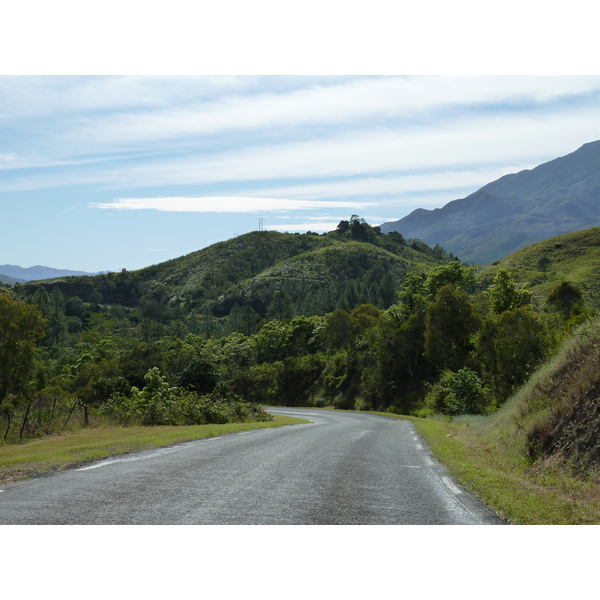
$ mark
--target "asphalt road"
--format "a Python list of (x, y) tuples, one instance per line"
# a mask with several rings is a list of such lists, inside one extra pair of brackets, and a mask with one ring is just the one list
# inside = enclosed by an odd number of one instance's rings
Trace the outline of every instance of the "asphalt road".
[(0, 524), (6, 524), (442, 524), (502, 524), (502, 520), (448, 477), (445, 468), (436, 462), (410, 422), (372, 415), (318, 410), (282, 408), (270, 411), (310, 419), (312, 423), (232, 434), (104, 460), (79, 468), (0, 487)]

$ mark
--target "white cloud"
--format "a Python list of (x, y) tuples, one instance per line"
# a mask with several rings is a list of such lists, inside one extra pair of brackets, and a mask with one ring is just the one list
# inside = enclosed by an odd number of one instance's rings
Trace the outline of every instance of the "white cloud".
[(333, 231), (337, 226), (340, 220), (340, 219), (334, 221), (318, 221), (307, 223), (300, 223), (276, 225), (265, 225), (265, 229), (269, 230), (285, 232), (305, 232), (309, 231), (318, 232), (326, 232)]
[[(173, 78), (161, 83), (161, 79), (106, 79), (80, 83), (78, 96), (83, 107), (94, 106), (93, 99), (108, 96), (115, 109), (137, 107), (138, 111), (120, 110), (103, 115), (92, 114), (80, 121), (73, 121), (66, 137), (69, 141), (88, 144), (132, 147), (142, 142), (177, 140), (232, 131), (283, 128), (283, 133), (295, 127), (349, 125), (373, 119), (392, 119), (415, 118), (431, 111), (459, 106), (471, 108), (503, 103), (519, 108), (521, 104), (535, 104), (600, 90), (600, 77), (494, 77), (443, 76), (439, 77), (396, 77), (343, 79), (337, 84), (334, 76), (324, 83), (319, 79), (303, 88), (284, 91), (246, 94), (244, 87), (223, 86), (218, 90), (213, 82), (219, 79)], [(206, 88), (216, 92), (227, 91), (213, 98), (205, 93)], [(105, 100), (100, 106), (109, 108), (111, 103)], [(180, 90), (180, 96), (165, 90)]]
[(238, 93), (253, 85), (255, 80), (251, 77), (212, 76), (192, 77), (159, 76), (151, 77), (126, 76), (5, 76), (0, 78), (0, 119), (8, 120), (53, 115), (59, 117), (67, 115), (70, 120), (74, 115), (99, 114), (122, 114), (132, 110), (163, 110), (174, 105), (213, 97), (218, 94)]
[(488, 183), (503, 176), (535, 165), (507, 165), (489, 167), (476, 170), (436, 171), (418, 174), (398, 175), (386, 175), (361, 178), (343, 179), (335, 181), (318, 182), (273, 188), (264, 188), (252, 190), (252, 195), (263, 196), (292, 196), (296, 198), (327, 198), (331, 197), (376, 196), (379, 203), (384, 201), (380, 196), (393, 196), (397, 199), (399, 194), (415, 194), (440, 190), (445, 190), (447, 194), (468, 194)]
[(170, 150), (197, 147), (214, 150), (229, 144), (241, 145), (239, 137), (254, 134), (287, 143), (300, 132), (301, 138), (326, 139), (341, 126), (357, 131), (352, 136), (360, 137), (361, 130), (400, 127), (405, 134), (433, 126), (446, 127), (465, 110), (470, 111), (469, 118), (481, 119), (489, 107), (506, 115), (517, 115), (533, 110), (540, 118), (553, 119), (548, 101), (600, 92), (600, 76), (493, 77), (485, 76), (405, 77), (339, 78), (289, 78), (290, 85), (276, 85), (280, 78), (273, 78), (271, 86), (265, 79), (246, 77), (0, 77), (0, 118), (9, 130), (25, 130), (27, 135), (16, 135), (13, 143), (25, 154), (36, 148), (38, 163), (71, 160), (78, 155), (105, 154), (142, 150), (160, 155)]
[[(86, 115), (66, 136), (81, 143), (78, 151), (121, 150), (119, 143), (140, 145), (147, 157), (128, 162), (125, 157), (111, 162), (77, 153), (77, 144), (64, 148), (65, 139), (46, 124), (46, 150), (33, 143), (40, 154), (29, 158), (8, 146), (4, 157), (17, 156), (16, 161), (0, 160), (3, 173), (0, 191), (29, 190), (72, 185), (117, 189), (151, 188), (161, 186), (176, 187), (214, 185), (223, 196), (270, 197), (308, 200), (389, 196), (389, 201), (404, 202), (407, 196), (426, 193), (432, 197), (445, 190), (448, 201), (460, 197), (511, 171), (521, 170), (575, 150), (583, 143), (600, 138), (600, 114), (596, 106), (548, 109), (531, 111), (463, 112), (470, 106), (500, 103), (538, 102), (598, 89), (598, 77), (394, 77), (322, 80), (291, 91), (244, 96), (235, 91), (258, 85), (254, 78), (210, 81), (197, 92), (221, 99), (194, 104), (194, 79), (170, 78), (174, 91), (167, 91), (153, 79), (73, 78), (78, 98), (72, 105), (92, 106), (105, 85), (109, 92), (106, 107), (116, 106), (118, 112), (105, 117)], [(203, 142), (202, 151), (170, 154), (160, 140), (173, 137), (175, 147), (190, 137), (228, 130), (239, 132), (251, 128), (267, 132), (260, 140)], [(288, 136), (288, 128), (313, 123), (330, 124), (344, 121), (353, 127), (334, 131), (324, 128), (302, 130), (302, 135)], [(159, 112), (122, 113), (142, 90), (139, 105), (159, 106)], [(462, 107), (454, 116), (428, 113), (429, 108)], [(176, 97), (180, 90), (185, 101), (175, 110), (169, 100)], [(9, 170), (10, 165), (21, 168), (44, 167), (44, 171)], [(70, 161), (49, 158), (73, 151)], [(370, 123), (363, 118), (390, 119)]]
[[(42, 174), (7, 172), (0, 187), (4, 191), (72, 185), (89, 185), (123, 189), (139, 187), (221, 184), (225, 196), (228, 183), (236, 182), (236, 192), (245, 180), (243, 196), (282, 195), (308, 199), (363, 194), (406, 193), (447, 188), (458, 190), (475, 189), (511, 170), (522, 170), (573, 151), (586, 142), (600, 138), (600, 111), (590, 109), (551, 113), (543, 116), (527, 115), (467, 119), (449, 124), (437, 123), (426, 128), (406, 131), (389, 128), (346, 133), (307, 142), (293, 142), (216, 152), (206, 156), (188, 156), (149, 160), (140, 165), (92, 163), (88, 166), (81, 163), (75, 172), (62, 165)], [(263, 180), (271, 183), (293, 178), (302, 180), (292, 185), (279, 185), (270, 192), (263, 182), (258, 189), (251, 189), (249, 182)], [(355, 180), (323, 181), (336, 177), (351, 177)], [(310, 177), (322, 180), (307, 183)]]
[(499, 164), (536, 164), (575, 150), (580, 144), (600, 138), (600, 112), (596, 108), (569, 112), (563, 111), (541, 117), (534, 115), (468, 118), (448, 124), (439, 123), (423, 128), (406, 130), (390, 128), (349, 132), (316, 140), (258, 146), (214, 154), (210, 156), (166, 160), (124, 170), (119, 184), (132, 185), (194, 184), (239, 181), (272, 180), (290, 178), (318, 178), (374, 174), (381, 176), (399, 172), (412, 175), (417, 171), (462, 170), (466, 169), (477, 170)]
[(98, 203), (92, 204), (93, 208), (119, 210), (156, 210), (166, 212), (235, 213), (244, 212), (282, 211), (320, 209), (324, 208), (355, 209), (377, 206), (377, 203), (367, 202), (290, 200), (284, 199), (245, 197), (218, 196), (216, 197), (170, 197), (148, 198), (123, 198), (107, 203)]

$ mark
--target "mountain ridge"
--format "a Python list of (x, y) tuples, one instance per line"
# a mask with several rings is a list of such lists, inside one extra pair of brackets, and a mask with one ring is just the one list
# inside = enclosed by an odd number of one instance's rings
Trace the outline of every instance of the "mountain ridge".
[(449, 202), (444, 207), (431, 210), (417, 209), (398, 221), (381, 224), (381, 232), (397, 231), (407, 238), (417, 238), (429, 245), (439, 244), (466, 262), (489, 264), (538, 241), (566, 233), (600, 225), (600, 140), (582, 145), (578, 150), (530, 169), (507, 175), (487, 184), (467, 197)]
[(103, 271), (95, 273), (65, 269), (59, 269), (40, 265), (36, 265), (29, 267), (23, 267), (16, 265), (8, 264), (0, 265), (0, 277), (5, 276), (20, 282), (43, 280), (59, 277), (86, 275), (92, 276), (110, 272), (108, 271)]

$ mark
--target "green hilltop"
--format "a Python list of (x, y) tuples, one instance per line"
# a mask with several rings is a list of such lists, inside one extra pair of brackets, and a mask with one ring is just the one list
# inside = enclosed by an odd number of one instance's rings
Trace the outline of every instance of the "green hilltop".
[(579, 287), (587, 301), (595, 308), (600, 308), (600, 226), (575, 232), (564, 234), (539, 242), (517, 251), (508, 257), (480, 270), (489, 280), (499, 268), (507, 268), (520, 283), (527, 283), (539, 302), (543, 302), (557, 284), (564, 282), (569, 282)]
[(353, 308), (366, 300), (384, 309), (395, 301), (395, 291), (408, 271), (423, 272), (454, 258), (440, 247), (432, 248), (417, 240), (405, 240), (399, 233), (383, 234), (356, 216), (349, 221), (345, 221), (334, 231), (321, 235), (312, 233), (292, 234), (269, 231), (257, 231), (242, 235), (181, 257), (138, 270), (87, 276), (64, 277), (22, 284), (21, 289), (30, 294), (41, 285), (49, 292), (57, 286), (66, 297), (77, 297), (84, 303), (122, 306), (140, 312), (141, 316), (166, 321), (194, 313), (220, 318), (229, 315), (234, 306), (250, 308), (262, 319), (270, 312), (287, 309), (286, 314), (323, 314), (339, 307)]

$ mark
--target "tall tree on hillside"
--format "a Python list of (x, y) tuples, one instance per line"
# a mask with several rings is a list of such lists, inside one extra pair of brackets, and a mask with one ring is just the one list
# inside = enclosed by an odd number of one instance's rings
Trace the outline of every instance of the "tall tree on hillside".
[(494, 280), (493, 287), (485, 293), (490, 300), (493, 311), (498, 315), (508, 310), (513, 310), (520, 307), (529, 305), (532, 301), (532, 294), (525, 286), (519, 288), (509, 274), (507, 270), (503, 268), (499, 268)]
[(35, 306), (15, 300), (5, 295), (0, 295), (0, 408), (10, 393), (18, 394), (25, 389), (34, 366), (35, 343), (44, 335), (47, 323), (39, 309)]
[(557, 285), (548, 296), (546, 303), (546, 307), (559, 313), (566, 319), (576, 315), (584, 314), (586, 311), (585, 301), (582, 292), (577, 286), (570, 282), (564, 281)]
[(51, 346), (58, 345), (64, 338), (67, 332), (67, 319), (65, 315), (66, 301), (65, 297), (57, 285), (50, 294), (40, 285), (32, 297), (32, 302), (41, 312), (44, 318), (48, 321), (48, 325), (46, 335), (42, 342), (44, 345)]
[(541, 257), (540, 257), (536, 264), (536, 268), (546, 274), (550, 267), (552, 263), (552, 260), (547, 256), (543, 256)]
[(426, 293), (433, 298), (440, 289), (445, 286), (451, 284), (458, 290), (467, 293), (471, 293), (476, 285), (476, 281), (472, 267), (468, 267), (464, 265), (457, 260), (445, 264), (431, 270), (424, 285)]
[(495, 376), (494, 381), (496, 389), (507, 396), (516, 386), (521, 385), (546, 356), (547, 347), (546, 334), (543, 321), (526, 307), (520, 307), (504, 312), (496, 320), (493, 344), (495, 356)]
[(425, 331), (424, 352), (427, 359), (435, 368), (440, 370), (446, 368), (454, 370), (462, 367), (467, 356), (472, 348), (472, 338), (481, 325), (480, 318), (470, 303), (468, 297), (450, 284), (443, 287), (439, 290), (434, 301), (428, 306), (425, 322)]
[(345, 349), (349, 352), (350, 347), (352, 346), (353, 340), (352, 324), (350, 314), (346, 311), (342, 309), (337, 309), (326, 316), (324, 333), (327, 344), (330, 348), (335, 350), (340, 349)]
[(66, 299), (58, 286), (55, 286), (50, 297), (50, 301), (48, 305), (48, 311), (44, 315), (48, 322), (48, 331), (47, 338), (50, 345), (59, 345), (66, 335), (67, 331), (67, 320), (65, 315)]

